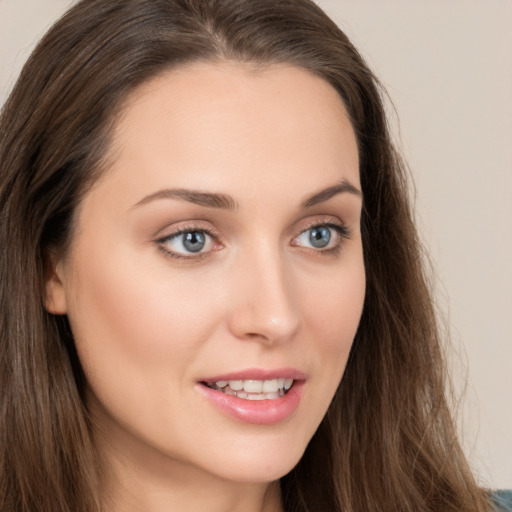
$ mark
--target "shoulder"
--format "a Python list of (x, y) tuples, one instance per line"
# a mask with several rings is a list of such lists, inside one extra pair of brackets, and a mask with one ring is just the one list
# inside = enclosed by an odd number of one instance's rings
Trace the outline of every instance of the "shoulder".
[(512, 512), (512, 490), (501, 490), (495, 491), (491, 494), (491, 500), (494, 506), (495, 512)]

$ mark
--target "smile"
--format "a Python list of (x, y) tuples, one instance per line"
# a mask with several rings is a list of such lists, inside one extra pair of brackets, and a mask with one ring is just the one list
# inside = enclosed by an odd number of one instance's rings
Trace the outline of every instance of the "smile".
[(249, 400), (274, 400), (284, 396), (289, 391), (293, 384), (294, 380), (290, 378), (280, 378), (265, 380), (221, 380), (214, 382), (203, 383), (209, 388), (223, 393), (227, 395), (235, 396), (242, 399)]
[(209, 377), (198, 381), (196, 389), (215, 409), (223, 414), (240, 422), (252, 424), (269, 425), (278, 423), (292, 417), (299, 406), (305, 385), (308, 378), (306, 374), (294, 368), (264, 369), (253, 368)]

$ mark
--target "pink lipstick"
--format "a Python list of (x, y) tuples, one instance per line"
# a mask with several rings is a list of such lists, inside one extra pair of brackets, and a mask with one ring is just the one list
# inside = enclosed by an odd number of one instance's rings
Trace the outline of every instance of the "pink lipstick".
[(253, 368), (202, 379), (198, 384), (198, 389), (208, 401), (226, 415), (243, 422), (255, 424), (273, 424), (285, 420), (297, 409), (306, 379), (306, 375), (298, 370), (287, 368), (268, 370)]

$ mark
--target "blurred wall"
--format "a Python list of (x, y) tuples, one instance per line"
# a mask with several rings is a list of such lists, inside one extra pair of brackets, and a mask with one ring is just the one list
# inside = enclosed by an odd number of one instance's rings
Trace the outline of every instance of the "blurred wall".
[[(394, 123), (396, 138), (407, 158), (416, 184), (418, 221), (437, 271), (439, 304), (447, 316), (452, 336), (451, 359), (456, 388), (460, 392), (466, 387), (460, 413), (466, 451), (483, 485), (512, 488), (512, 2), (508, 0), (385, 0), (319, 0), (320, 4), (350, 36), (389, 92), (400, 121)], [(72, 2), (68, 0), (0, 0), (0, 105), (4, 102), (24, 62), (38, 38)]]

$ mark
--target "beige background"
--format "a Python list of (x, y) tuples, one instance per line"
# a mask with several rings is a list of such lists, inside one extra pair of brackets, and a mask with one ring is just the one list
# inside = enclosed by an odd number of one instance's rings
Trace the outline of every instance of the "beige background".
[[(397, 139), (409, 162), (417, 187), (417, 209), (420, 226), (437, 270), (439, 304), (447, 316), (452, 335), (453, 372), (459, 393), (467, 382), (461, 413), (466, 451), (483, 485), (512, 488), (512, 120), (512, 0), (319, 0), (320, 4), (351, 37), (388, 90), (400, 118), (400, 130), (395, 119)], [(68, 0), (0, 0), (0, 105), (2, 105), (34, 43), (50, 25), (72, 2)]]

